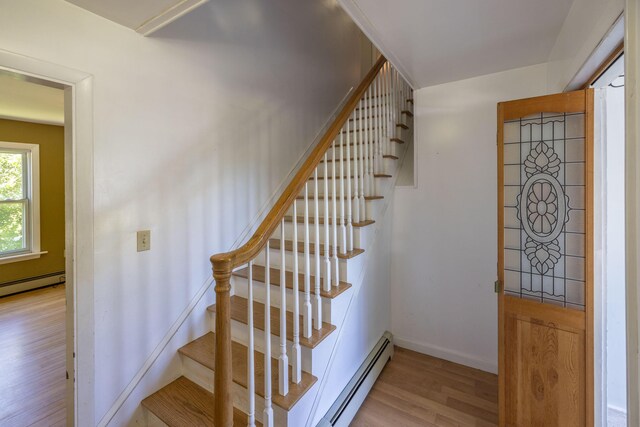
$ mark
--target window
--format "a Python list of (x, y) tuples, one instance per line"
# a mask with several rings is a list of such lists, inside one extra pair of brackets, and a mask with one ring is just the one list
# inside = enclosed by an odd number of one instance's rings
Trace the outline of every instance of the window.
[(35, 258), (41, 256), (40, 247), (39, 198), (39, 146), (35, 144), (0, 142), (0, 264)]

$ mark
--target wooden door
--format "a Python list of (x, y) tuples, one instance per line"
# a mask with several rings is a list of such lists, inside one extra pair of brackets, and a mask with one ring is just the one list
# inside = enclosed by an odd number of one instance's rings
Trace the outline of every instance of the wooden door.
[(593, 426), (593, 103), (593, 90), (579, 91), (500, 103), (498, 107), (498, 204), (499, 352), (499, 425), (520, 427), (537, 426), (552, 427)]

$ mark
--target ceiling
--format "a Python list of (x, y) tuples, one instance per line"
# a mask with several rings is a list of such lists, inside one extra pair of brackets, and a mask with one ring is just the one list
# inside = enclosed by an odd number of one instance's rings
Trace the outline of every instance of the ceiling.
[(66, 0), (69, 2), (100, 16), (134, 30), (144, 35), (148, 35), (160, 28), (194, 9), (209, 0), (111, 0), (107, 1), (103, 0)]
[(28, 121), (49, 124), (64, 125), (64, 90), (53, 88), (19, 79), (10, 74), (0, 74), (0, 118)]
[(424, 87), (530, 65), (546, 62), (571, 6), (574, 0), (457, 0), (453, 1), (433, 0), (338, 0), (341, 4), (369, 37), (417, 89)]

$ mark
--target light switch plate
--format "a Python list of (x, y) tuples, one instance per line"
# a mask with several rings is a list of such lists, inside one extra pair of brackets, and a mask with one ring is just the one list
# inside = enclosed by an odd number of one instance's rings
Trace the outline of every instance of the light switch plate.
[(137, 250), (138, 252), (151, 250), (150, 249), (150, 230), (142, 230), (137, 232)]

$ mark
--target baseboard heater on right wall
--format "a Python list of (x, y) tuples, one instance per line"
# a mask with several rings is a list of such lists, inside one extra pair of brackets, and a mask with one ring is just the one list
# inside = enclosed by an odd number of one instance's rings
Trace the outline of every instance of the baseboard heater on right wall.
[(345, 427), (349, 426), (382, 370), (393, 355), (393, 336), (387, 330), (368, 356), (329, 410), (316, 426), (319, 427)]

